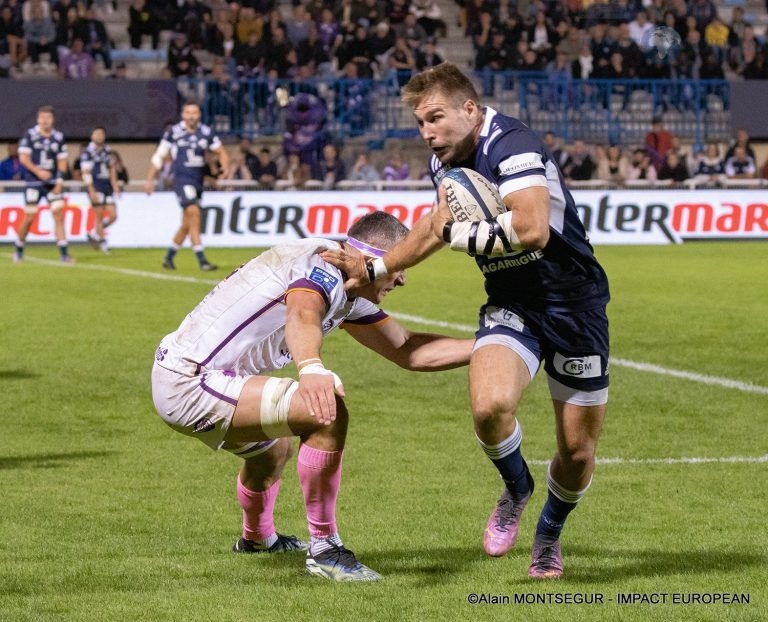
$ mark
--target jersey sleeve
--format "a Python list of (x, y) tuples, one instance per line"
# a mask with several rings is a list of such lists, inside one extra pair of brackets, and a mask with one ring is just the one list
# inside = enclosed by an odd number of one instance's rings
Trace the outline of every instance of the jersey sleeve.
[(286, 288), (286, 295), (292, 291), (300, 290), (314, 292), (322, 298), (329, 309), (343, 303), (346, 299), (341, 273), (335, 268), (321, 259), (316, 253), (307, 257), (305, 261), (297, 262), (289, 278), (289, 282)]
[(389, 315), (377, 307), (374, 303), (362, 298), (357, 298), (354, 303), (351, 311), (348, 316), (344, 319), (344, 324), (365, 325), (374, 324), (388, 319)]
[(488, 153), (489, 165), (497, 177), (499, 190), (502, 197), (512, 192), (530, 187), (540, 186), (548, 187), (545, 163), (546, 159), (541, 142), (535, 133), (526, 127), (509, 129), (501, 134), (491, 143)]

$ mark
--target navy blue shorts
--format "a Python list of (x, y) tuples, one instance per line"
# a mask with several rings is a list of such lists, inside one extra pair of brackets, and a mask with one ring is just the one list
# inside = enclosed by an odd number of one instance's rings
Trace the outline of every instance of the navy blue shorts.
[(173, 189), (176, 194), (182, 208), (185, 208), (189, 205), (193, 204), (200, 205), (202, 196), (203, 188), (201, 183), (197, 183), (187, 180), (173, 181)]
[(484, 343), (498, 343), (509, 346), (519, 354), (527, 364), (532, 377), (543, 359), (545, 370), (550, 377), (565, 386), (578, 391), (591, 392), (607, 389), (609, 383), (608, 374), (609, 340), (607, 315), (604, 307), (585, 311), (567, 312), (549, 310), (544, 312), (526, 310), (520, 307), (499, 307), (485, 304), (480, 310), (476, 341), (484, 339)]

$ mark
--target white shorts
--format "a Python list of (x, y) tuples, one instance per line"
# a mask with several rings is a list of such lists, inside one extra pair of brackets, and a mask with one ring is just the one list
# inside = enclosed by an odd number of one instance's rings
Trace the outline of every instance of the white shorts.
[[(165, 423), (178, 432), (200, 440), (212, 449), (219, 450), (224, 444), (224, 438), (229, 427), (240, 395), (245, 384), (252, 376), (239, 376), (230, 371), (212, 370), (196, 375), (187, 374), (167, 369), (154, 363), (151, 378), (153, 399), (156, 410)], [(264, 452), (274, 446), (278, 439), (248, 443), (227, 443), (226, 450), (245, 459)]]

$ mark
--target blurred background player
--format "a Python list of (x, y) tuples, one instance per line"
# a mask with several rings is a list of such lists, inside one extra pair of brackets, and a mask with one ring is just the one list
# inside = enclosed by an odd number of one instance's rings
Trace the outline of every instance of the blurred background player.
[[(238, 553), (273, 553), (307, 549), (306, 572), (335, 581), (375, 581), (381, 576), (362, 564), (343, 543), (336, 524), (336, 506), (348, 420), (343, 386), (338, 376), (325, 367), (320, 354), (324, 336), (341, 326), (358, 342), (405, 369), (424, 371), (447, 369), (468, 364), (473, 340), (411, 332), (378, 308), (385, 295), (406, 281), (402, 270), (346, 291), (343, 273), (320, 258), (318, 251), (341, 246), (338, 242), (312, 238), (276, 246), (245, 264), (220, 283), (157, 348), (152, 375), (153, 400), (159, 415), (175, 430), (198, 439), (213, 449), (224, 449), (244, 459), (237, 481), (237, 496), (243, 511), (243, 533), (232, 549)], [(297, 470), (304, 498), (311, 541), (308, 545), (293, 536), (280, 535), (275, 529), (273, 513), (282, 471), (293, 450), (291, 436), (300, 436)], [(349, 231), (344, 247), (352, 254), (370, 259), (378, 257), (407, 234), (407, 228), (390, 214), (375, 212), (360, 219)], [(294, 363), (300, 380), (266, 375)]]
[(201, 123), (201, 109), (197, 102), (187, 101), (182, 108), (182, 119), (165, 132), (151, 161), (145, 184), (145, 190), (149, 195), (154, 191), (156, 178), (166, 157), (171, 156), (172, 187), (179, 200), (182, 210), (182, 223), (175, 235), (162, 264), (165, 269), (175, 270), (174, 258), (188, 235), (202, 271), (209, 271), (217, 269), (216, 265), (210, 263), (205, 257), (201, 234), (201, 203), (206, 152), (210, 151), (216, 154), (219, 160), (220, 170), (225, 171), (230, 169), (229, 156), (221, 141), (210, 127)]
[(37, 113), (37, 125), (27, 130), (19, 142), (19, 159), (25, 170), (26, 187), (24, 191), (25, 209), (25, 217), (19, 229), (13, 260), (17, 263), (23, 261), (25, 242), (30, 228), (38, 213), (41, 200), (46, 199), (54, 219), (54, 231), (62, 263), (73, 263), (74, 259), (69, 254), (65, 231), (63, 214), (64, 200), (62, 194), (64, 177), (68, 169), (68, 157), (66, 144), (63, 134), (54, 128), (54, 111), (52, 106), (41, 106)]
[(91, 141), (80, 155), (80, 164), (83, 182), (85, 183), (94, 214), (94, 229), (87, 232), (87, 238), (93, 248), (109, 254), (107, 241), (104, 234), (105, 229), (115, 222), (117, 218), (115, 198), (120, 196), (120, 189), (114, 157), (110, 146), (106, 144), (106, 130), (102, 127), (94, 127), (91, 136)]

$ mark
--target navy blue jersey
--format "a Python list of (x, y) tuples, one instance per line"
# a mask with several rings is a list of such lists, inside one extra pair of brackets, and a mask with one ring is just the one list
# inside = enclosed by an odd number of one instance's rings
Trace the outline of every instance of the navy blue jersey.
[[(32, 161), (37, 167), (51, 172), (53, 180), (57, 175), (57, 161), (69, 158), (63, 134), (57, 130), (53, 129), (49, 136), (43, 136), (38, 125), (27, 130), (19, 142), (19, 153), (28, 153)], [(25, 180), (33, 182), (40, 181), (36, 175), (24, 169)]]
[(595, 257), (573, 199), (554, 160), (537, 135), (520, 120), (500, 114), (490, 108), (485, 108), (485, 121), (476, 150), (467, 161), (442, 164), (435, 155), (430, 159), (430, 169), (433, 182), (437, 185), (446, 171), (455, 166), (473, 169), (497, 185), (502, 197), (512, 192), (535, 186), (548, 187), (550, 196), (549, 241), (544, 249), (532, 251), (522, 250), (503, 257), (475, 257), (477, 264), (484, 275), (489, 304), (503, 307), (523, 305), (532, 309), (555, 309), (575, 311), (602, 307), (610, 300), (607, 276)]
[(84, 174), (90, 172), (93, 180), (93, 185), (96, 191), (105, 194), (112, 194), (113, 190), (111, 180), (110, 172), (113, 160), (111, 147), (105, 144), (99, 147), (92, 141), (83, 151), (80, 156), (81, 169)]
[(172, 160), (172, 166), (171, 170), (175, 186), (187, 184), (202, 186), (203, 174), (205, 163), (205, 152), (209, 150), (218, 150), (222, 145), (218, 136), (214, 134), (210, 127), (202, 124), (193, 132), (188, 131), (183, 122), (179, 122), (165, 132), (160, 142), (160, 149), (162, 153), (170, 153)]

